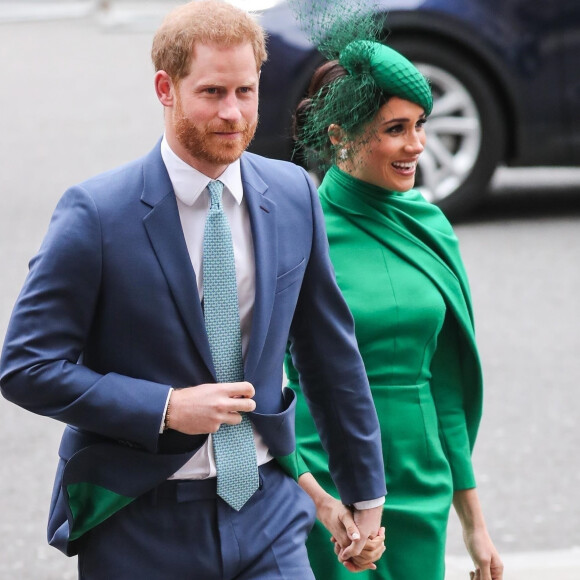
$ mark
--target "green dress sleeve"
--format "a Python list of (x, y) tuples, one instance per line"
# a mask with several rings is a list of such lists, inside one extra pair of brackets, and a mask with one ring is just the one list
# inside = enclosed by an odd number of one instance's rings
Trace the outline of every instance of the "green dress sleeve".
[(465, 409), (470, 407), (469, 402), (465, 400), (470, 396), (465, 384), (465, 375), (461, 371), (462, 363), (465, 364), (465, 358), (461, 357), (461, 342), (458, 335), (458, 329), (454, 317), (448, 313), (438, 338), (437, 348), (431, 363), (432, 378), (431, 383), (431, 389), (438, 416), (440, 439), (451, 469), (454, 490), (468, 489), (476, 486), (471, 457), (472, 443), (469, 433)]

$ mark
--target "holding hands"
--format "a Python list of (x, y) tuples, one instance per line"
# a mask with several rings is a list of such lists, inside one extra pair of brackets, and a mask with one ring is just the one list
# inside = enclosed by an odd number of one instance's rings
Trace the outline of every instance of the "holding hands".
[(345, 549), (332, 536), (331, 540), (335, 545), (335, 552), (340, 562), (351, 572), (360, 572), (369, 569), (376, 569), (374, 562), (380, 559), (385, 550), (385, 528), (381, 527), (378, 533), (373, 537), (369, 536), (360, 554), (356, 556), (352, 556), (348, 559), (344, 560), (341, 556)]
[(365, 510), (352, 510), (347, 507), (322, 489), (310, 473), (305, 473), (299, 477), (299, 485), (310, 495), (316, 506), (318, 518), (332, 535), (331, 540), (335, 545), (335, 552), (340, 562), (351, 572), (358, 572), (369, 569), (376, 569), (375, 562), (381, 557), (385, 550), (385, 528), (379, 526), (383, 510), (382, 506)]
[[(298, 480), (299, 485), (309, 494), (316, 506), (318, 518), (331, 534), (335, 552), (339, 561), (351, 572), (376, 569), (375, 563), (385, 551), (385, 528), (381, 526), (383, 506), (363, 510), (351, 509), (329, 494), (319, 485), (311, 473), (304, 473)], [(242, 418), (241, 413), (255, 410), (254, 388), (249, 382), (201, 384), (194, 388), (174, 389), (171, 394), (166, 415), (166, 427), (188, 434), (215, 433), (222, 424), (239, 424)]]

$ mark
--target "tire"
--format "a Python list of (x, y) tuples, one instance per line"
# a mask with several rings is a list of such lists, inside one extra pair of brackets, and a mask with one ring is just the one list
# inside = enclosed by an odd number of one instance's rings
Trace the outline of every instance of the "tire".
[(433, 90), (434, 106), (426, 126), (427, 142), (419, 161), (416, 186), (428, 200), (438, 205), (453, 220), (470, 213), (488, 192), (489, 181), (503, 155), (506, 141), (506, 123), (490, 80), (476, 63), (460, 53), (457, 48), (451, 48), (440, 42), (413, 37), (390, 40), (388, 44), (409, 58), (430, 81)]

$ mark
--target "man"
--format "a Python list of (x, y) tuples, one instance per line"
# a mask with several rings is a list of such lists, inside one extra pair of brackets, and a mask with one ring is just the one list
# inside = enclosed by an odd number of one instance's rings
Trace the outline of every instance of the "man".
[(303, 169), (244, 153), (257, 125), (259, 69), (266, 56), (263, 31), (247, 13), (215, 0), (187, 3), (170, 14), (153, 39), (156, 93), (165, 111), (165, 136), (146, 157), (72, 187), (62, 197), (16, 304), (5, 341), (0, 370), (3, 396), (29, 410), (67, 422), (59, 452), (60, 458), (49, 518), (49, 542), (70, 556), (78, 553), (80, 579), (187, 579), (313, 578), (303, 544), (314, 517), (312, 502), (279, 466), (290, 465), (294, 446), (292, 392), (282, 390), (282, 362), (288, 338), (322, 437), (328, 449), (332, 474), (345, 504), (352, 504), (361, 538), (347, 546), (341, 557), (356, 556), (379, 528), (384, 484), (378, 422), (354, 338), (352, 320), (334, 281), (316, 192)]

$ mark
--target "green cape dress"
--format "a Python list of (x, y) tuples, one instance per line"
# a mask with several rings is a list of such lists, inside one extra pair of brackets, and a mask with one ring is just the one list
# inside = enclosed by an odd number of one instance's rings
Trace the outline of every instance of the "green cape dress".
[[(387, 550), (377, 565), (377, 571), (353, 575), (337, 562), (327, 530), (317, 521), (307, 543), (309, 555), (317, 580), (380, 578), (384, 580), (444, 580), (445, 537), (453, 491), (475, 487), (471, 455), (481, 415), (482, 399), (481, 369), (475, 341), (470, 293), (455, 234), (439, 209), (425, 201), (418, 191), (394, 192), (363, 182), (332, 166), (319, 189), (337, 281), (354, 317), (356, 334), (380, 420), (388, 491), (382, 520), (386, 528)], [(298, 464), (306, 466), (329, 493), (338, 496), (328, 472), (328, 461), (299, 385), (299, 378), (288, 354), (285, 366), (290, 385), (298, 395), (296, 420)]]

